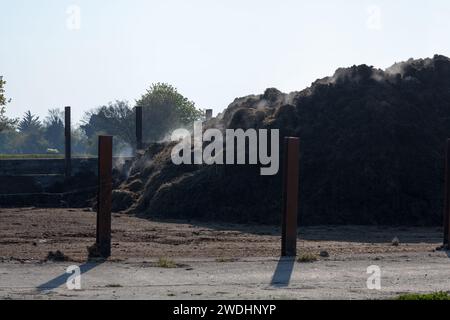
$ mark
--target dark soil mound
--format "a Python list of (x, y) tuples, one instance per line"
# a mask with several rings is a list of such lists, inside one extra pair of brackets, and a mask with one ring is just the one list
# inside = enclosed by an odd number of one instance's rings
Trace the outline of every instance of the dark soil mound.
[[(450, 135), (450, 59), (436, 55), (433, 59), (413, 60), (395, 65), (385, 71), (364, 65), (338, 70), (333, 77), (318, 80), (304, 91), (284, 94), (275, 89), (268, 89), (265, 94), (236, 99), (220, 117), (207, 124), (219, 128), (265, 128), (280, 129), (281, 136), (297, 136), (301, 137), (300, 224), (398, 224), (431, 225), (441, 223), (443, 196), (444, 149), (446, 140)], [(122, 185), (119, 196), (125, 198), (129, 210), (150, 216), (243, 222), (278, 223), (280, 218), (281, 176), (265, 177), (259, 176), (259, 167), (245, 166), (174, 166), (170, 158), (171, 144), (159, 144), (151, 147), (133, 166), (130, 178)]]

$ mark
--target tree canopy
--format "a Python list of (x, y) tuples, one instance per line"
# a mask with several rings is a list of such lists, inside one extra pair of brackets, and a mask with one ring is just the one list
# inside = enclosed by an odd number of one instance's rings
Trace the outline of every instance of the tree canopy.
[(6, 104), (10, 101), (6, 98), (5, 94), (5, 91), (4, 86), (6, 83), (6, 81), (4, 81), (2, 76), (0, 76), (0, 132), (1, 132), (7, 129), (11, 129), (17, 122), (17, 120), (13, 119), (9, 119), (6, 115)]
[(42, 125), (40, 119), (39, 121), (39, 117), (32, 114), (31, 111), (27, 111), (23, 117), (20, 121), (18, 125), (18, 130), (23, 133), (29, 133), (34, 131), (38, 131), (42, 129)]
[(203, 111), (196, 108), (195, 103), (190, 100), (179, 93), (175, 87), (165, 83), (156, 83), (151, 86), (149, 90), (137, 101), (136, 106), (143, 108), (143, 121), (144, 139), (148, 142), (158, 141), (165, 138), (168, 133), (175, 128), (191, 126), (193, 122), (200, 119), (203, 115)]
[(117, 101), (104, 106), (103, 106), (91, 111), (87, 112), (84, 117), (83, 123), (80, 127), (90, 141), (90, 147), (94, 150), (96, 146), (96, 137), (100, 134), (107, 134), (115, 136), (115, 150), (120, 152), (124, 148), (130, 149), (135, 143), (135, 114), (133, 109), (129, 105), (127, 101)]
[(63, 118), (65, 113), (59, 109), (50, 109), (47, 116), (44, 121), (45, 130), (44, 135), (45, 138), (48, 142), (51, 148), (59, 150), (63, 150), (64, 146), (64, 136), (65, 130)]
[[(10, 119), (5, 116), (5, 107), (8, 101), (4, 93), (4, 86), (5, 82), (0, 76), (0, 153), (47, 153), (49, 149), (61, 151), (64, 149), (64, 113), (59, 109), (50, 109), (47, 116), (42, 121), (37, 115), (28, 110), (20, 120)], [(131, 154), (136, 142), (135, 118), (136, 114), (135, 109), (126, 101), (118, 100), (86, 112), (79, 128), (72, 131), (72, 147), (74, 153), (83, 154), (97, 154), (97, 136), (103, 134), (114, 136), (114, 154)], [(204, 112), (196, 108), (194, 103), (183, 96), (170, 84), (158, 83), (151, 86), (135, 105), (143, 107), (143, 126), (145, 142), (151, 142), (160, 141), (170, 134), (171, 130), (181, 127), (191, 127), (193, 122), (200, 119)]]

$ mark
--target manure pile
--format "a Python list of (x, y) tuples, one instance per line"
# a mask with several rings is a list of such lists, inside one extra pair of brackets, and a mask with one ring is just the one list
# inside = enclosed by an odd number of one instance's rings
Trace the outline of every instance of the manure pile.
[[(430, 59), (410, 60), (383, 70), (363, 65), (340, 69), (331, 77), (318, 80), (303, 91), (285, 94), (275, 89), (269, 89), (262, 95), (254, 95), (237, 99), (217, 118), (210, 121), (206, 126), (223, 129), (232, 128), (280, 129), (280, 136), (297, 136), (301, 137), (300, 224), (342, 224), (441, 225), (443, 198), (444, 154), (446, 140), (450, 135), (450, 60), (442, 55)], [(281, 172), (275, 176), (260, 176), (259, 166), (241, 166), (173, 165), (170, 156), (173, 143), (151, 145), (134, 163), (128, 179), (113, 193), (114, 210), (137, 213), (157, 218), (254, 223), (279, 223), (281, 202)]]

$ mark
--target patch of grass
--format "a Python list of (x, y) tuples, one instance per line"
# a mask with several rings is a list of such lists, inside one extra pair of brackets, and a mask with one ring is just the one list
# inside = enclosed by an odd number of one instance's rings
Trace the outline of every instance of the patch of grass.
[(317, 261), (318, 259), (319, 258), (315, 255), (311, 253), (303, 253), (297, 258), (297, 262), (302, 263), (312, 263)]
[(423, 294), (407, 294), (399, 296), (396, 300), (407, 301), (424, 301), (428, 300), (437, 301), (450, 301), (450, 295), (446, 292), (435, 292), (437, 293)]
[(177, 264), (173, 261), (167, 258), (161, 258), (158, 260), (157, 267), (162, 268), (177, 268)]

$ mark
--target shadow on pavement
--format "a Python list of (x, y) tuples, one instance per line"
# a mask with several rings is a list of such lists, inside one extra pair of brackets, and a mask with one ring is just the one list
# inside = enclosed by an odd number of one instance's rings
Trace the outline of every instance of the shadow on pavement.
[(286, 287), (288, 287), (290, 282), (293, 271), (295, 264), (295, 258), (291, 257), (287, 258), (280, 258), (276, 269), (271, 282), (271, 286), (279, 288)]
[[(65, 284), (69, 278), (73, 274), (65, 273), (61, 275), (37, 287), (36, 289), (41, 292), (44, 291), (50, 291), (56, 289)], [(82, 275), (99, 266), (103, 264), (105, 262), (101, 261), (103, 262), (87, 262), (80, 266), (79, 267)]]

